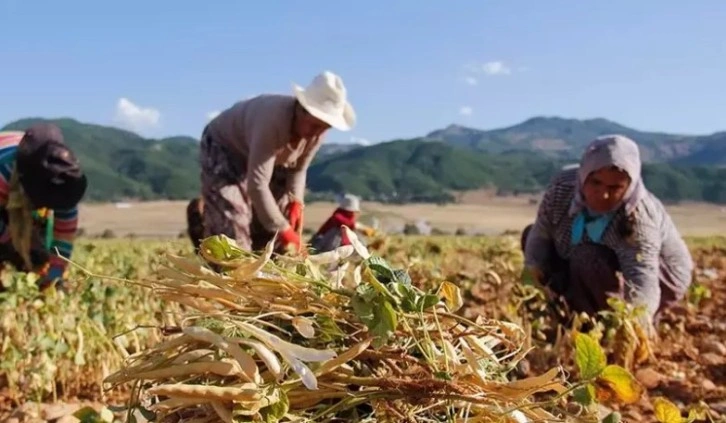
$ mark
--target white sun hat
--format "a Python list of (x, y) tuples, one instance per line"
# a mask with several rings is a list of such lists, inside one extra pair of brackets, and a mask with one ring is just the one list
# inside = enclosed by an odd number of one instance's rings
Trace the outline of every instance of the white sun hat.
[(350, 194), (345, 194), (340, 198), (339, 203), (339, 207), (344, 210), (352, 212), (360, 212), (360, 200), (357, 196)]
[(307, 87), (303, 88), (297, 84), (293, 84), (293, 88), (296, 97), (302, 106), (313, 116), (335, 128), (342, 131), (348, 131), (355, 125), (356, 119), (356, 115), (353, 108), (347, 99), (347, 91), (340, 76), (329, 71), (325, 71), (315, 77)]

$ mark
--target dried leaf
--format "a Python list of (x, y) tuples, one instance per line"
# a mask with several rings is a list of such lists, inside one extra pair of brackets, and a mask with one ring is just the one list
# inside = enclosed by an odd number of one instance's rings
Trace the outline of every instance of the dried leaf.
[[(490, 393), (496, 393), (513, 401), (518, 401), (538, 392), (556, 391), (559, 395), (568, 389), (555, 379), (559, 373), (559, 368), (553, 368), (541, 375), (520, 380), (513, 381), (505, 384), (487, 381), (479, 385), (483, 387)], [(468, 349), (464, 348), (465, 353)]]
[(301, 316), (297, 316), (292, 319), (292, 324), (295, 329), (304, 337), (308, 339), (314, 338), (315, 334), (313, 323), (311, 320)]
[(346, 236), (349, 240), (351, 244), (354, 248), (357, 254), (364, 259), (370, 258), (370, 254), (365, 246), (361, 242), (355, 232), (343, 224), (342, 228)]
[(680, 423), (683, 421), (680, 410), (671, 402), (667, 399), (662, 397), (657, 397), (653, 400), (654, 414), (658, 422), (663, 423)]
[(231, 275), (234, 279), (241, 280), (245, 280), (253, 276), (263, 269), (270, 259), (274, 251), (275, 241), (276, 235), (267, 245), (263, 254), (256, 259), (252, 261), (238, 265), (231, 273)]
[(439, 296), (444, 300), (447, 307), (451, 312), (455, 312), (460, 309), (463, 305), (463, 299), (460, 288), (456, 285), (448, 281), (444, 281), (439, 288)]
[(323, 363), (315, 373), (319, 376), (332, 371), (351, 360), (357, 357), (361, 353), (366, 350), (371, 343), (373, 338), (369, 337), (355, 345), (346, 351), (342, 353), (337, 357)]
[(625, 369), (616, 365), (607, 365), (595, 381), (596, 393), (598, 400), (604, 402), (613, 401), (624, 404), (631, 404), (636, 402), (640, 399), (643, 390), (634, 377)]

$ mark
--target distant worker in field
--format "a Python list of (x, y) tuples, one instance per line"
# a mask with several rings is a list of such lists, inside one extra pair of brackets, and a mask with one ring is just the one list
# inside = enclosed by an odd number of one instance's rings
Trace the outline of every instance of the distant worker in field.
[(40, 275), (39, 288), (44, 289), (56, 283), (62, 285), (67, 261), (71, 256), (78, 223), (77, 205), (84, 196), (88, 183), (77, 159), (65, 143), (60, 129), (52, 123), (39, 123), (22, 132), (12, 131), (0, 132), (0, 263), (13, 265), (17, 270), (28, 272), (33, 271)]
[[(212, 120), (205, 128), (201, 139), (202, 197), (191, 201), (187, 209), (188, 231), (194, 244), (198, 247), (200, 232), (205, 237), (222, 234), (236, 240), (240, 247), (250, 250), (260, 250), (278, 233), (278, 248), (301, 247), (300, 239), (307, 169), (321, 145), (323, 134), (331, 127), (344, 131), (351, 129), (356, 121), (354, 110), (348, 101), (347, 91), (341, 78), (332, 72), (325, 71), (314, 78), (307, 88), (294, 85), (294, 95), (279, 95), (265, 94), (237, 103)], [(194, 222), (202, 222), (203, 228), (193, 227)]]
[(691, 283), (693, 264), (688, 248), (661, 202), (646, 189), (641, 178), (641, 161), (637, 143), (623, 136), (613, 135), (596, 138), (587, 148), (578, 167), (561, 171), (549, 186), (540, 204), (535, 223), (527, 227), (523, 233), (522, 244), (525, 254), (525, 271), (554, 294), (562, 297), (573, 311), (591, 314), (608, 308), (607, 299), (611, 296), (622, 298), (632, 304), (646, 306), (650, 318), (657, 318), (659, 312), (682, 299)]
[(319, 229), (312, 238), (310, 243), (315, 252), (324, 252), (333, 250), (343, 245), (349, 245), (350, 241), (342, 229), (343, 224), (353, 231), (361, 231), (365, 236), (369, 237), (376, 233), (374, 229), (363, 224), (357, 220), (360, 213), (360, 198), (350, 194), (344, 194), (339, 201), (339, 207), (335, 210), (333, 214)]

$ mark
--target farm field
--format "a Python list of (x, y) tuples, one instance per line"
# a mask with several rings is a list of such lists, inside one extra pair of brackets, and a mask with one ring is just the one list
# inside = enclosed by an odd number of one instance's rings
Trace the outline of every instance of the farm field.
[[(3, 341), (0, 375), (1, 420), (30, 421), (75, 420), (67, 415), (84, 404), (100, 410), (103, 406), (121, 406), (130, 394), (129, 385), (105, 392), (101, 382), (120, 368), (128, 356), (156, 345), (165, 337), (159, 328), (173, 326), (179, 314), (178, 305), (160, 300), (135, 282), (154, 278), (167, 253), (189, 256), (190, 249), (186, 240), (84, 240), (78, 246), (69, 296), (39, 297), (32, 286), (32, 277), (3, 273), (3, 282), (9, 291), (0, 295)], [(511, 377), (524, 378), (539, 375), (561, 364), (570, 375), (576, 373), (569, 354), (568, 328), (560, 328), (560, 337), (554, 319), (544, 311), (543, 303), (520, 289), (521, 254), (518, 250), (518, 233), (508, 236), (486, 237), (446, 236), (381, 238), (371, 243), (371, 251), (387, 260), (391, 265), (406, 268), (414, 285), (426, 290), (448, 280), (462, 291), (463, 307), (456, 312), (469, 320), (483, 317), (511, 322), (525, 329), (531, 349)], [(624, 421), (654, 421), (653, 400), (657, 397), (666, 397), (685, 414), (690, 410), (704, 418), (695, 421), (718, 421), (726, 415), (726, 294), (726, 239), (715, 237), (690, 237), (688, 241), (698, 266), (696, 284), (681, 305), (664, 317), (659, 326), (660, 341), (652, 347), (653, 355), (636, 366), (622, 363), (630, 369), (646, 392), (635, 404), (619, 407)], [(609, 362), (621, 360), (624, 354), (614, 346), (605, 345)]]
[[(503, 198), (472, 195), (464, 198), (465, 203), (442, 206), (426, 204), (395, 205), (375, 203), (363, 203), (363, 218), (376, 217), (383, 228), (390, 231), (402, 228), (404, 224), (422, 219), (428, 221), (432, 227), (452, 234), (459, 229), (479, 234), (498, 235), (506, 231), (519, 231), (533, 221), (537, 208), (527, 197), (517, 198)], [(93, 236), (110, 229), (117, 236), (135, 235), (141, 237), (162, 238), (178, 236), (185, 228), (185, 202), (173, 202), (164, 201), (137, 203), (119, 206), (112, 204), (81, 205), (81, 225), (86, 234)], [(726, 233), (726, 208), (710, 204), (696, 203), (670, 206), (668, 210), (681, 231), (686, 235), (697, 236), (707, 236)], [(315, 230), (327, 219), (335, 208), (334, 203), (312, 203), (306, 206), (305, 225), (308, 230)]]

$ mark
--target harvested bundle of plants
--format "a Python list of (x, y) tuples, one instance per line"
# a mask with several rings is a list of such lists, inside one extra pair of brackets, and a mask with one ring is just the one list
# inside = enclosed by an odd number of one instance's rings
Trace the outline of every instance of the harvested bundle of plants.
[(184, 305), (178, 326), (162, 328), (167, 336), (160, 344), (129, 357), (123, 368), (105, 380), (111, 386), (133, 382), (135, 395), (130, 406), (154, 413), (156, 421), (395, 421), (406, 422), (437, 421), (557, 421), (565, 417), (566, 399), (573, 389), (561, 381), (558, 367), (529, 379), (510, 381), (507, 375), (527, 353), (525, 331), (511, 323), (479, 318), (473, 321), (456, 314), (463, 301), (458, 286), (447, 282), (427, 292), (415, 287), (406, 270), (392, 268), (383, 258), (370, 255), (351, 231), (344, 227), (352, 244), (324, 254), (272, 260), (273, 243), (259, 256), (243, 251), (223, 235), (203, 240), (198, 259), (171, 255), (156, 280), (145, 282), (158, 297)]

